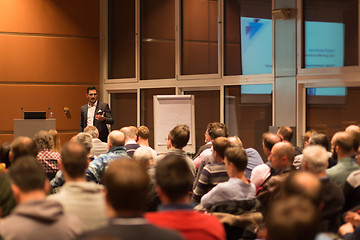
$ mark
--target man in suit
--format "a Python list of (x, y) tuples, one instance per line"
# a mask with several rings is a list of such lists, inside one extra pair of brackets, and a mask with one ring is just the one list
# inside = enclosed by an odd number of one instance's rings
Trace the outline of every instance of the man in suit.
[(101, 102), (97, 100), (97, 91), (95, 87), (88, 87), (86, 96), (88, 100), (88, 104), (81, 106), (80, 132), (82, 132), (86, 126), (94, 126), (98, 129), (99, 133), (99, 139), (104, 142), (107, 142), (107, 137), (109, 133), (108, 129), (106, 124), (113, 124), (114, 122), (110, 109), (107, 103)]

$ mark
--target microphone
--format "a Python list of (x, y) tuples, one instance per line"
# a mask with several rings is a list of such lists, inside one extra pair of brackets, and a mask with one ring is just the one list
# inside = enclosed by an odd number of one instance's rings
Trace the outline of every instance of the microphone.
[(50, 106), (48, 107), (49, 115), (49, 119), (53, 119), (53, 112), (51, 110)]

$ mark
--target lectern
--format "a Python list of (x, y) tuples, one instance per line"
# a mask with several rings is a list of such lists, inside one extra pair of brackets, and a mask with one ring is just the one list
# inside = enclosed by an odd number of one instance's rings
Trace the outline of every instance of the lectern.
[(41, 130), (47, 130), (56, 129), (56, 119), (14, 119), (14, 139), (20, 136), (26, 136), (32, 138), (33, 138), (36, 133)]

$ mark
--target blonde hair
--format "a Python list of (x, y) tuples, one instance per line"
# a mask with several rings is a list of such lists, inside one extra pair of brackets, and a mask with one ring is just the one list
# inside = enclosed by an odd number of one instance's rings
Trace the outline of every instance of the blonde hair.
[(53, 130), (49, 130), (49, 133), (53, 138), (54, 145), (52, 149), (53, 151), (58, 152), (60, 153), (61, 151), (61, 142), (57, 131), (52, 129)]

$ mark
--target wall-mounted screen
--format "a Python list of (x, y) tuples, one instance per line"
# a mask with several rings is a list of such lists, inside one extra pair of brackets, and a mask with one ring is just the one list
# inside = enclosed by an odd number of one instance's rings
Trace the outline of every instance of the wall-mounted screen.
[(327, 22), (323, 22), (305, 21), (305, 68), (314, 68), (335, 67), (339, 67), (344, 66), (344, 23)]
[(307, 104), (314, 105), (320, 104), (324, 105), (333, 104), (345, 104), (346, 102), (347, 88), (345, 87), (332, 87), (330, 88), (307, 88)]
[(272, 20), (268, 19), (245, 17), (241, 17), (241, 49), (242, 71), (242, 75), (257, 74), (261, 74), (272, 73)]

